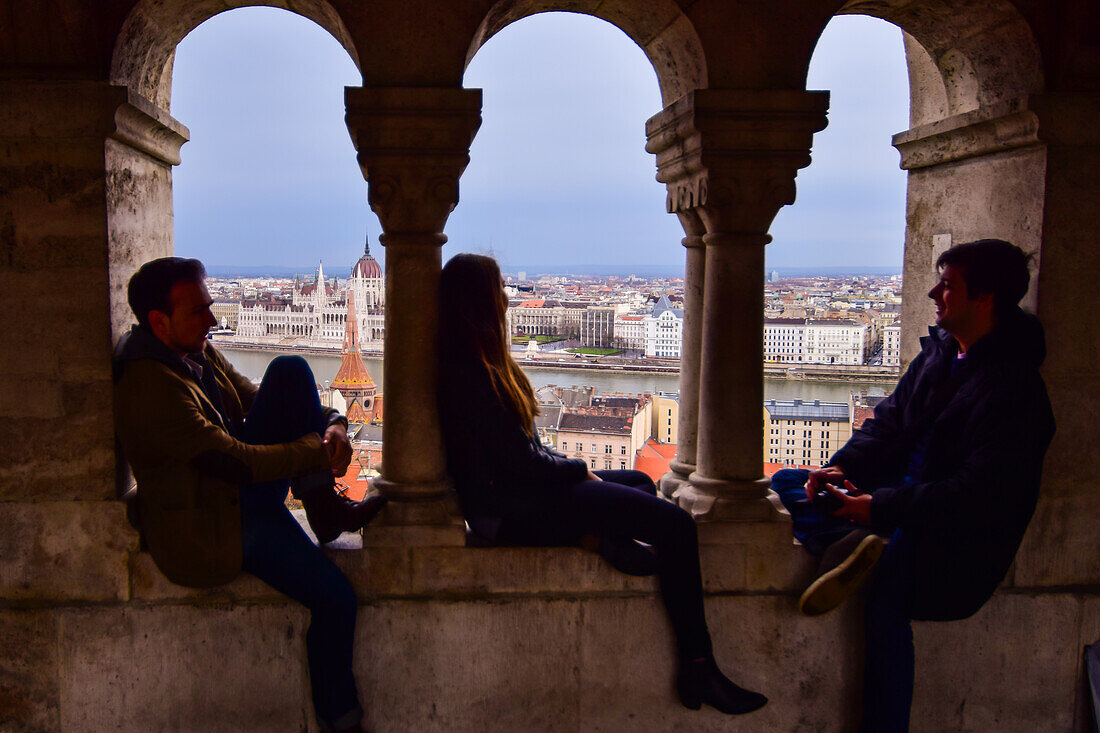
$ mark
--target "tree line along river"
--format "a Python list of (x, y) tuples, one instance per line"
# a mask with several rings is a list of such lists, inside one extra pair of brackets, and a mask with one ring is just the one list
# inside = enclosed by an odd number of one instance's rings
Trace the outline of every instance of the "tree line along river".
[[(548, 385), (571, 386), (590, 385), (595, 387), (597, 392), (674, 392), (678, 390), (678, 373), (638, 374), (586, 369), (566, 370), (522, 366), (535, 389)], [(838, 380), (834, 382), (765, 378), (765, 399), (846, 402), (852, 392), (882, 393), (891, 391), (894, 385), (867, 381)], [(241, 374), (253, 379), (261, 378), (268, 365), (278, 354), (274, 352), (231, 348), (228, 344), (219, 344), (218, 348)], [(334, 378), (341, 363), (340, 355), (322, 355), (310, 354), (304, 356), (312, 369), (319, 384), (327, 385)], [(378, 358), (364, 358), (364, 362), (380, 390), (384, 391), (382, 359)]]

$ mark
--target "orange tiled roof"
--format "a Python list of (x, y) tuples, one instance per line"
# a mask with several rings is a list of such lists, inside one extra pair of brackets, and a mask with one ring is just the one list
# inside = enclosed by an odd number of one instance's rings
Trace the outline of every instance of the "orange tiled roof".
[(359, 423), (365, 423), (370, 421), (359, 402), (356, 400), (347, 408), (346, 418), (350, 424)]
[(337, 488), (341, 489), (346, 486), (345, 496), (352, 501), (358, 501), (363, 499), (369, 487), (369, 481), (372, 471), (377, 471), (381, 464), (381, 448), (377, 446), (363, 448), (354, 448), (351, 462), (346, 473), (342, 476), (337, 478)]
[(809, 470), (813, 470), (820, 467), (818, 466), (803, 465), (797, 466), (791, 466), (778, 463), (764, 462), (764, 477), (770, 477), (778, 471), (785, 468), (796, 468)]
[(634, 469), (643, 472), (656, 482), (669, 471), (669, 463), (675, 457), (677, 446), (673, 444), (662, 444), (651, 437), (637, 453), (634, 463)]

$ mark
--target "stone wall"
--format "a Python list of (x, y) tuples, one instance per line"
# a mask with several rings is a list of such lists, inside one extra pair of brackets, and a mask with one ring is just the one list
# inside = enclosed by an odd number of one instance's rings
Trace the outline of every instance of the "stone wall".
[[(673, 637), (651, 579), (634, 579), (614, 573), (596, 556), (579, 550), (441, 547), (406, 548), (370, 546), (330, 553), (354, 581), (361, 599), (356, 648), (356, 675), (371, 731), (531, 730), (653, 730), (846, 731), (856, 727), (862, 646), (858, 602), (820, 619), (803, 618), (795, 609), (797, 594), (814, 569), (780, 522), (736, 527), (701, 526), (708, 616), (718, 659), (734, 680), (770, 695), (768, 707), (734, 722), (713, 710), (687, 711), (675, 699)], [(39, 601), (0, 612), (0, 644), (8, 651), (0, 662), (0, 730), (314, 731), (302, 640), (309, 615), (248, 576), (213, 591), (185, 590), (164, 581), (144, 553), (129, 552), (123, 566), (124, 588), (117, 598), (90, 603), (67, 601), (55, 590), (38, 592)], [(1100, 637), (1100, 600), (1069, 593), (1041, 593), (1006, 587), (976, 617), (960, 623), (915, 623), (918, 665), (913, 731), (1073, 730), (1078, 691), (1080, 646)], [(105, 552), (91, 553), (100, 558), (94, 580), (117, 570)]]

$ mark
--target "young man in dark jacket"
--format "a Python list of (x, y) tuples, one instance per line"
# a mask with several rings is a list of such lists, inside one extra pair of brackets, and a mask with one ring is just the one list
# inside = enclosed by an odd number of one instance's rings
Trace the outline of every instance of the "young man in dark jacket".
[(971, 616), (987, 601), (1008, 571), (1036, 505), (1043, 458), (1054, 432), (1053, 415), (1039, 368), (1045, 356), (1043, 329), (1036, 318), (1017, 307), (1029, 284), (1029, 255), (1001, 240), (982, 240), (953, 247), (937, 259), (940, 281), (928, 294), (936, 302), (937, 322), (893, 393), (876, 406), (874, 413), (825, 467), (812, 471), (782, 471), (773, 476), (773, 486), (792, 515), (795, 534), (809, 551), (823, 556), (820, 574), (800, 598), (800, 610), (813, 616), (838, 606), (868, 577), (863, 731), (907, 731), (915, 667), (910, 620), (954, 620)]
[(367, 524), (385, 502), (380, 496), (353, 503), (334, 492), (334, 474), (343, 474), (352, 456), (344, 417), (321, 407), (312, 373), (301, 357), (277, 357), (269, 367), (259, 388), (238, 373), (205, 338), (215, 320), (201, 262), (171, 257), (145, 263), (130, 280), (127, 297), (138, 322), (119, 342), (115, 355), (115, 411), (117, 435), (137, 481), (137, 524), (157, 566), (172, 582), (197, 588), (225, 584), (243, 569), (311, 609), (311, 621), (306, 640), (314, 706), (323, 730), (360, 730), (361, 713), (352, 671), (352, 650), (358, 602), (348, 579), (306, 535), (284, 505), (289, 484), (304, 505), (312, 528), (322, 543)]

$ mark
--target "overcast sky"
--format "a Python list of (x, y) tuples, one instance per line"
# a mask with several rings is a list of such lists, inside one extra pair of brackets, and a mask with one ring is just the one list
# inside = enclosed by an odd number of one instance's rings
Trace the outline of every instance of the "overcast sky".
[[(654, 180), (655, 159), (644, 151), (644, 121), (662, 108), (655, 74), (641, 50), (617, 28), (589, 16), (557, 13), (535, 16), (511, 25), (482, 47), (466, 72), (465, 85), (484, 89), (483, 122), (471, 148), (471, 162), (460, 183), (460, 203), (448, 221), (444, 258), (461, 251), (493, 252), (505, 267), (621, 266), (624, 273), (650, 266), (683, 266), (682, 232), (675, 217), (664, 212), (665, 188)], [(176, 252), (201, 258), (210, 266), (288, 265), (307, 271), (323, 258), (327, 274), (346, 274), (369, 234), (373, 254), (384, 262), (377, 219), (366, 204), (366, 189), (344, 121), (343, 87), (360, 84), (358, 72), (342, 47), (320, 27), (285, 10), (250, 8), (219, 14), (195, 30), (178, 46), (171, 112), (192, 131), (174, 175)], [(773, 227), (767, 267), (842, 265), (900, 268), (904, 233), (904, 176), (889, 137), (907, 127), (908, 94), (900, 30), (883, 22), (863, 17), (839, 17), (825, 30), (812, 63), (808, 88), (831, 90), (830, 127), (815, 136), (812, 166), (799, 174), (797, 204), (782, 210)]]

